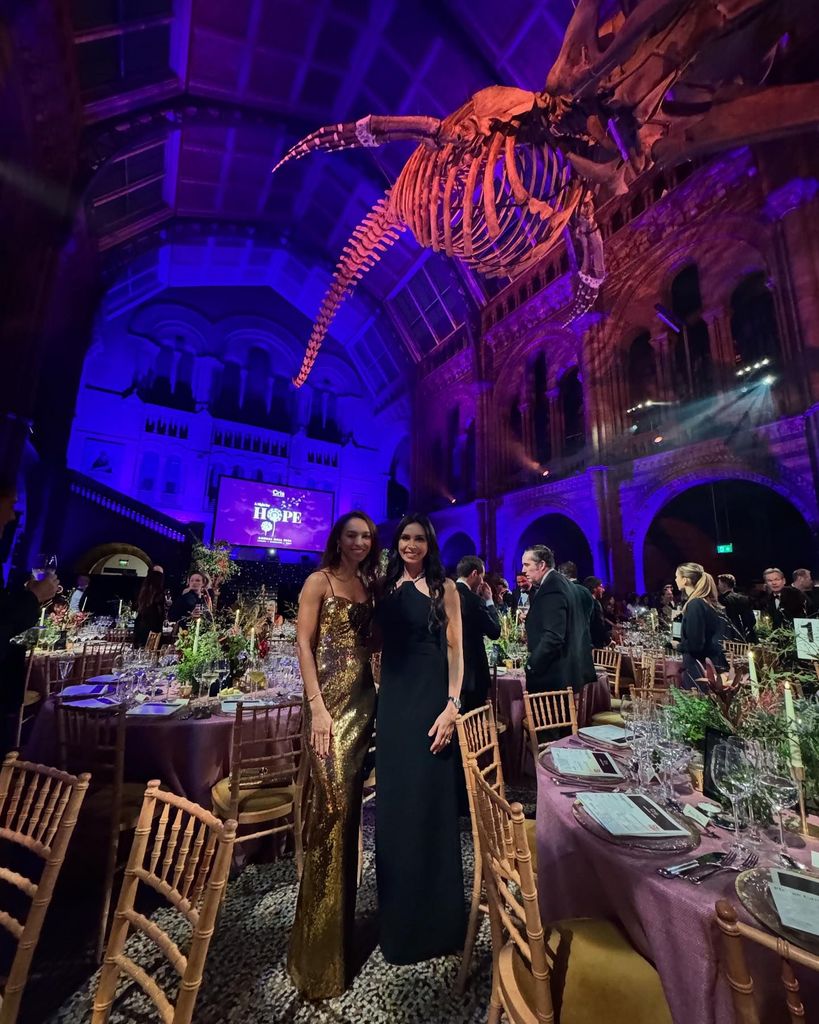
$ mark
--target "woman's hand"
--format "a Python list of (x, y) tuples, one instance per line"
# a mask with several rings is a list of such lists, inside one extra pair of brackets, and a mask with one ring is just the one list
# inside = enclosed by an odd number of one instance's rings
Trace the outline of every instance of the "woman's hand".
[(329, 755), (331, 738), (333, 733), (333, 724), (332, 719), (319, 696), (311, 707), (311, 745), (319, 757), (324, 758)]
[(453, 703), (448, 701), (445, 709), (436, 719), (428, 733), (433, 739), (430, 750), (435, 754), (445, 749), (450, 744), (458, 712)]

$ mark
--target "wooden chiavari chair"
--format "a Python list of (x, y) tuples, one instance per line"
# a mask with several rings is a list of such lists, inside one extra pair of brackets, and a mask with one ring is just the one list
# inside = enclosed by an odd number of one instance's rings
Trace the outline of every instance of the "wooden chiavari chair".
[[(472, 830), (474, 857), (474, 867), (469, 919), (461, 966), (456, 982), (456, 989), (460, 994), (464, 990), (480, 920), (480, 914), (489, 912), (486, 903), (482, 898), (483, 886), (482, 862), (474, 792), (474, 783), (469, 768), (470, 759), (474, 762), (478, 771), (495, 792), (505, 799), (505, 789), (496, 724), (492, 706), (488, 704), (462, 715), (455, 719), (465, 779)], [(535, 821), (527, 818), (524, 825), (533, 845)]]
[[(57, 694), (66, 686), (82, 683), (86, 677), (86, 661), (82, 652), (65, 652), (53, 653), (44, 659), (44, 674), (48, 697)], [(65, 665), (68, 661), (72, 662), (65, 675), (61, 675), (60, 665), (61, 661)]]
[(578, 733), (578, 728), (574, 692), (570, 689), (530, 694), (524, 690), (524, 714), (523, 727), (528, 735), (531, 751), (536, 765), (540, 753), (559, 737), (554, 736), (544, 740), (540, 737), (563, 728), (570, 728), (573, 735)]
[(746, 643), (724, 640), (723, 647), (726, 655), (729, 659), (729, 661), (738, 660), (747, 662), (749, 658), (750, 644)]
[(544, 933), (522, 806), (518, 802), (511, 805), (491, 787), (470, 757), (469, 771), (472, 775), (492, 938), (493, 970), (488, 1024), (497, 1024), (503, 1011), (512, 1024), (549, 1024), (556, 1020), (554, 1005), (558, 1004), (561, 1021), (604, 1021), (608, 1024), (671, 1024), (671, 1018), (657, 971), (632, 948), (615, 926), (608, 921), (585, 919), (561, 921), (549, 926)]
[(235, 820), (240, 828), (244, 825), (255, 826), (255, 830), (237, 837), (237, 842), (288, 832), (293, 832), (297, 873), (301, 872), (303, 861), (303, 801), (304, 773), (300, 771), (303, 745), (301, 700), (274, 706), (244, 708), (241, 702), (237, 703), (231, 764), (231, 775), (212, 787), (213, 814), (224, 820)]
[(802, 1003), (798, 980), (793, 969), (794, 964), (819, 972), (819, 957), (784, 940), (738, 920), (735, 909), (729, 901), (721, 899), (716, 904), (717, 923), (722, 935), (722, 946), (724, 955), (721, 959), (721, 969), (730, 988), (736, 1024), (760, 1024), (764, 1019), (761, 1015), (754, 996), (754, 979), (747, 966), (743, 940), (747, 941), (775, 953), (781, 961), (779, 976), (784, 990), (783, 998), (789, 1021), (798, 1024), (813, 1018)]
[(76, 777), (45, 766), (19, 761), (15, 751), (6, 757), (0, 772), (0, 835), (9, 849), (15, 848), (40, 859), (44, 863), (36, 881), (20, 872), (20, 864), (0, 866), (0, 880), (31, 901), (24, 923), (16, 917), (17, 907), (0, 909), (0, 924), (16, 943), (16, 950), (2, 994), (0, 1009), (0, 1024), (15, 1024), (31, 964), (53, 893), (89, 782), (88, 773)]
[(97, 960), (101, 959), (108, 925), (115, 877), (118, 865), (118, 851), (121, 834), (136, 827), (141, 805), (142, 785), (124, 783), (125, 735), (125, 705), (119, 704), (104, 708), (88, 708), (58, 697), (55, 704), (55, 711), (59, 764), (66, 771), (83, 765), (92, 772), (92, 782), (83, 817), (83, 832), (88, 829), (88, 837), (105, 850), (102, 897), (96, 951)]
[(630, 695), (631, 699), (644, 701), (658, 707), (670, 704), (671, 700), (669, 688), (663, 688), (635, 686), (631, 688)]
[(149, 652), (156, 653), (159, 651), (162, 638), (162, 632), (154, 632), (149, 632), (145, 646), (145, 650)]
[[(233, 819), (223, 823), (199, 805), (160, 790), (158, 780), (148, 783), (133, 842), (94, 1000), (92, 1024), (105, 1024), (109, 1020), (120, 975), (124, 973), (143, 990), (156, 1007), (164, 1024), (187, 1024), (191, 1021), (215, 924), (230, 867), (237, 826)], [(150, 939), (178, 973), (180, 980), (175, 1004), (154, 979), (124, 951), (126, 941), (132, 928)], [(192, 926), (192, 938), (186, 955), (162, 928), (135, 909), (140, 884), (165, 898)]]
[(41, 695), (38, 691), (31, 688), (31, 678), (34, 661), (34, 652), (33, 648), (26, 653), (23, 694), (18, 716), (15, 740), (15, 748), (21, 748), (22, 732), (24, 725), (35, 717), (36, 711), (41, 701)]
[(612, 696), (615, 700), (619, 700), (621, 696), (620, 689), (621, 684), (620, 675), (621, 671), (622, 655), (613, 648), (594, 648), (592, 652), (595, 670), (599, 672), (605, 672), (608, 678)]
[(108, 674), (113, 671), (124, 652), (125, 643), (100, 642), (89, 642), (85, 645), (84, 652), (85, 663), (84, 668), (84, 676), (87, 678), (102, 674)]

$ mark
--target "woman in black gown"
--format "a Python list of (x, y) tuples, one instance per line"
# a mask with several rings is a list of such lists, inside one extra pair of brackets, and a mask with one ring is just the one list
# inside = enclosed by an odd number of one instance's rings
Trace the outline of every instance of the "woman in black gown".
[(455, 585), (445, 577), (434, 530), (427, 516), (410, 515), (401, 520), (391, 547), (382, 596), (375, 609), (382, 640), (381, 677), (377, 715), (376, 763), (377, 793), (376, 826), (376, 862), (381, 949), (387, 962), (409, 964), (462, 949), (466, 922), (458, 814), (456, 763), (452, 743), (463, 673), (460, 602)]

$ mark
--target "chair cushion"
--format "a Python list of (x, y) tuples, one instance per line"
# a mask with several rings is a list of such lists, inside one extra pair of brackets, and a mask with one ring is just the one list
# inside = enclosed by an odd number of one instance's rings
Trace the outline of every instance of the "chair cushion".
[(623, 699), (618, 697), (611, 697), (611, 711), (620, 711), (622, 707), (623, 703)]
[(527, 841), (532, 859), (532, 867), (535, 874), (537, 873), (537, 857), (536, 834), (536, 819), (526, 819), (524, 823), (525, 827)]
[(33, 690), (27, 689), (24, 694), (23, 707), (29, 707), (41, 701), (41, 696), (39, 692)]
[[(673, 1024), (659, 976), (651, 964), (633, 949), (623, 934), (609, 921), (591, 919), (562, 920), (546, 928), (546, 942), (555, 957), (550, 980), (556, 1020), (566, 1024)], [(508, 944), (501, 952), (499, 960), (499, 980), (503, 993), (516, 1004), (523, 1000), (534, 1012), (535, 1002), (534, 980), (528, 965), (514, 945)]]
[[(255, 814), (266, 811), (282, 811), (293, 803), (294, 797), (294, 786), (276, 787), (255, 789), (249, 790), (240, 795), (238, 814)], [(221, 780), (212, 787), (211, 794), (215, 812), (223, 817), (229, 815), (230, 805), (230, 777)]]
[(591, 721), (593, 725), (599, 725), (624, 726), (624, 720), (621, 714), (615, 711), (601, 712), (593, 715)]

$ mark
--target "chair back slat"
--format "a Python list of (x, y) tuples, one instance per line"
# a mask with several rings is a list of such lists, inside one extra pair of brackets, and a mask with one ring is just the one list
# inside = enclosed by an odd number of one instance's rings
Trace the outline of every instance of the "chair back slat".
[[(182, 798), (160, 790), (158, 781), (151, 781), (146, 790), (94, 1001), (92, 1024), (103, 1024), (109, 1020), (120, 974), (125, 973), (136, 982), (157, 1008), (162, 1020), (178, 1024), (190, 1024), (218, 911), (227, 880), (236, 833), (236, 821), (222, 822), (203, 808)], [(140, 884), (145, 884), (164, 897), (193, 927), (187, 954), (183, 952), (157, 923), (146, 918), (135, 909)], [(134, 962), (123, 950), (130, 931), (140, 932), (152, 940), (180, 978), (175, 1004), (144, 968)], [(158, 803), (162, 806), (161, 813), (156, 813)]]
[(6, 757), (0, 772), (0, 819), (6, 823), (1, 835), (5, 840), (43, 860), (43, 866), (36, 881), (4, 866), (0, 876), (31, 900), (24, 923), (5, 910), (0, 910), (0, 922), (18, 942), (9, 972), (0, 1009), (0, 1024), (13, 1024), (18, 1015), (23, 992), (44, 921), (89, 782), (88, 773), (76, 777), (49, 767), (19, 761), (16, 752)]
[(230, 792), (231, 798), (231, 815), (237, 809), (242, 793), (260, 788), (294, 784), (298, 772), (302, 745), (302, 705), (300, 701), (292, 701), (285, 704), (260, 708), (245, 708), (241, 702), (237, 704), (234, 729)]
[(570, 689), (555, 691), (548, 691), (531, 694), (524, 690), (524, 727), (527, 732), (533, 757), (536, 763), (540, 753), (559, 736), (543, 739), (544, 735), (559, 729), (570, 728), (574, 735), (578, 730), (574, 692)]
[(496, 992), (499, 955), (504, 946), (511, 942), (518, 950), (532, 976), (532, 989), (537, 1020), (546, 1022), (554, 1019), (544, 936), (537, 899), (537, 888), (525, 829), (523, 809), (519, 803), (510, 804), (492, 789), (483, 778), (471, 758), (469, 767), (473, 780), (485, 883), (487, 888), (493, 952), (493, 993)]
[(613, 696), (620, 698), (620, 680), (622, 660), (622, 655), (615, 648), (594, 648), (592, 653), (595, 669), (606, 673)]
[(633, 700), (641, 700), (658, 707), (670, 703), (671, 690), (668, 688), (664, 688), (637, 686), (633, 686), (630, 691), (630, 695)]
[(82, 707), (74, 702), (57, 697), (55, 703), (55, 710), (59, 759), (61, 768), (68, 771), (77, 766), (83, 766), (92, 772), (94, 790), (109, 786), (121, 790), (124, 773), (126, 709), (122, 704), (101, 708)]
[(780, 980), (785, 993), (783, 999), (791, 1024), (802, 1024), (812, 1018), (802, 1001), (799, 983), (793, 969), (794, 964), (819, 973), (819, 957), (784, 940), (738, 920), (735, 908), (729, 901), (721, 899), (716, 902), (716, 920), (722, 935), (722, 949), (721, 968), (731, 991), (736, 1024), (761, 1024), (762, 1019), (755, 999), (755, 981), (747, 965), (743, 940), (764, 948), (776, 954), (780, 960)]

